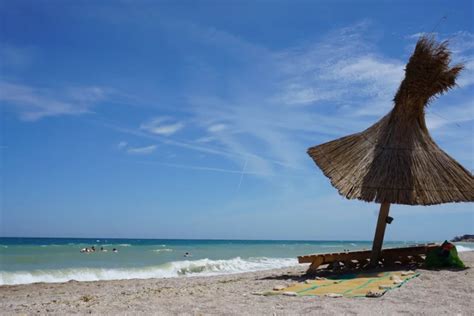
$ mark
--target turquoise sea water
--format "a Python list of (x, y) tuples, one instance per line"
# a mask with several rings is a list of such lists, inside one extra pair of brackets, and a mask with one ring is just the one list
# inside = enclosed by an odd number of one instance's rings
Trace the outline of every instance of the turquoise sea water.
[[(297, 264), (297, 256), (311, 253), (338, 252), (352, 250), (371, 249), (371, 241), (266, 241), (244, 240), (176, 240), (154, 239), (105, 239), (101, 238), (85, 239), (63, 238), (0, 238), (0, 285), (42, 282), (65, 282), (71, 280), (86, 281), (120, 279), (173, 277), (235, 273), (293, 266)], [(415, 240), (405, 242), (385, 242), (384, 247), (406, 246), (417, 243)], [(94, 246), (97, 250), (93, 253), (81, 253), (80, 249)], [(464, 250), (474, 249), (474, 245), (460, 244), (458, 249)], [(119, 252), (111, 252), (114, 247)], [(100, 251), (101, 246), (107, 251)], [(184, 256), (187, 251), (191, 256)]]

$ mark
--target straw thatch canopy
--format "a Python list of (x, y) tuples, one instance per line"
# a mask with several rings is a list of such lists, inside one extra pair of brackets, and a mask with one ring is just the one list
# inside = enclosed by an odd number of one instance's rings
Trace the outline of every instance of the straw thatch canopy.
[(426, 126), (424, 109), (433, 98), (446, 92), (455, 85), (456, 77), (462, 69), (462, 65), (450, 66), (450, 52), (447, 48), (447, 42), (437, 43), (431, 38), (423, 37), (417, 43), (415, 50), (406, 67), (405, 76), (394, 99), (395, 106), (386, 116), (364, 131), (317, 146), (308, 149), (308, 153), (331, 181), (340, 194), (350, 199), (357, 199), (368, 201), (415, 205), (428, 205), (452, 202), (463, 202), (474, 201), (474, 176), (438, 147), (430, 135)]

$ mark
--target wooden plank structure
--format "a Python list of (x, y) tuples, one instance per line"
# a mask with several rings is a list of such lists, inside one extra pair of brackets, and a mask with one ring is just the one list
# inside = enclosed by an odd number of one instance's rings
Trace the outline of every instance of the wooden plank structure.
[[(307, 273), (314, 274), (319, 266), (327, 264), (336, 269), (339, 267), (346, 267), (350, 269), (360, 269), (371, 266), (372, 251), (367, 250), (365, 251), (357, 251), (337, 253), (316, 254), (300, 256), (298, 258), (299, 263), (311, 263)], [(427, 253), (431, 250), (440, 246), (437, 244), (425, 244), (408, 247), (398, 248), (390, 248), (382, 250), (378, 261), (384, 266), (388, 266), (395, 265), (397, 261), (402, 264), (419, 263), (423, 262)]]

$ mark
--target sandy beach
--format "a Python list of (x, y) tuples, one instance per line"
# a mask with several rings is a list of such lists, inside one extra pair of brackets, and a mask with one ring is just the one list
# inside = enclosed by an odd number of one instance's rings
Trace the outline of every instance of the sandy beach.
[[(335, 315), (350, 314), (377, 315), (417, 314), (434, 315), (446, 314), (453, 315), (470, 315), (474, 309), (472, 295), (474, 288), (474, 272), (472, 268), (461, 271), (433, 271), (418, 269), (421, 275), (399, 288), (389, 292), (381, 298), (348, 298), (261, 296), (252, 293), (270, 290), (275, 286), (291, 284), (300, 279), (307, 267), (303, 265), (290, 268), (220, 276), (159, 279), (84, 282), (71, 281), (66, 283), (41, 283), (0, 287), (0, 309), (4, 315), (33, 314), (138, 314), (183, 315), (279, 315), (302, 314)], [(468, 267), (474, 266), (474, 252), (465, 252), (460, 255)]]

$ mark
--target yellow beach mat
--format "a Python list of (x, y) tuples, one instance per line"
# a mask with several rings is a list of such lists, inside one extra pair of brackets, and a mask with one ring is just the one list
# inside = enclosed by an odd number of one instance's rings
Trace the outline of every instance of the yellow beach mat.
[(307, 280), (305, 283), (299, 283), (278, 291), (274, 291), (274, 294), (286, 294), (290, 293), (299, 296), (323, 296), (327, 295), (337, 297), (337, 296), (352, 297), (365, 297), (370, 292), (377, 296), (381, 296), (387, 291), (401, 286), (409, 280), (420, 275), (418, 273), (398, 271), (396, 272), (364, 273), (356, 274), (348, 274), (328, 279)]

